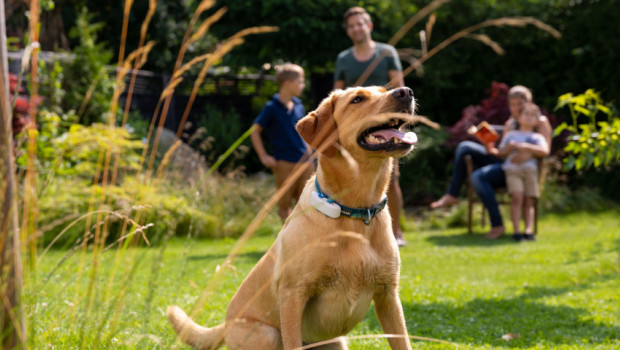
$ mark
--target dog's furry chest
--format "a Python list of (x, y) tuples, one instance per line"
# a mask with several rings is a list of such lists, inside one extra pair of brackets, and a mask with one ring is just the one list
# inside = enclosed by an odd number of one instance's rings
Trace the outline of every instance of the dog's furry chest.
[(309, 287), (308, 292), (310, 297), (305, 309), (302, 327), (305, 341), (316, 341), (346, 334), (365, 317), (373, 297), (376, 293), (381, 293), (390, 285), (397, 283), (398, 266), (396, 261), (383, 260), (368, 243), (354, 239), (335, 239), (334, 254), (323, 263), (322, 272), (318, 277)]
[(335, 243), (346, 247), (335, 250), (333, 255), (324, 262), (323, 271), (318, 279), (314, 282), (313, 287), (310, 291), (311, 294), (320, 294), (326, 291), (333, 290), (339, 290), (339, 292), (347, 294), (355, 294), (365, 290), (374, 290), (388, 284), (392, 283), (397, 271), (393, 264), (388, 264), (380, 258), (374, 250), (368, 244), (351, 244)]

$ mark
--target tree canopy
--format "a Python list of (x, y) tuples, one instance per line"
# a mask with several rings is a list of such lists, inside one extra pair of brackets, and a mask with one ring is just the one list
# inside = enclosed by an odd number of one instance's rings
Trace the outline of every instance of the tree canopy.
[[(430, 34), (429, 49), (457, 32), (485, 20), (502, 17), (532, 16), (559, 30), (562, 36), (559, 40), (535, 27), (488, 27), (475, 33), (486, 35), (504, 49), (505, 55), (497, 55), (489, 46), (470, 38), (458, 40), (424, 64), (423, 75), (409, 74), (404, 80), (413, 88), (420, 103), (420, 112), (433, 117), (436, 121), (449, 125), (459, 119), (461, 108), (482, 98), (491, 81), (501, 81), (510, 85), (522, 84), (532, 88), (536, 102), (549, 109), (554, 106), (557, 97), (567, 92), (576, 92), (591, 88), (599, 91), (604, 99), (611, 100), (620, 94), (620, 72), (616, 66), (620, 59), (620, 41), (613, 39), (620, 36), (620, 2), (616, 0), (549, 1), (527, 0), (450, 1), (435, 11), (436, 21)], [(203, 19), (226, 6), (228, 12), (210, 28), (209, 35), (190, 46), (186, 60), (209, 51), (220, 41), (245, 28), (262, 25), (279, 26), (279, 32), (251, 36), (222, 61), (234, 70), (244, 68), (258, 72), (266, 62), (291, 61), (301, 64), (310, 74), (323, 72), (327, 78), (332, 70), (337, 53), (351, 45), (342, 27), (342, 15), (349, 6), (364, 6), (372, 16), (374, 24), (373, 39), (385, 42), (410, 18), (432, 1), (424, 0), (409, 2), (394, 0), (301, 0), (293, 2), (286, 0), (221, 0), (203, 15)], [(200, 0), (174, 1), (161, 0), (151, 22), (147, 40), (156, 40), (156, 46), (145, 68), (159, 72), (171, 71), (189, 20)], [(55, 11), (60, 11), (66, 32), (75, 25), (76, 13), (86, 5), (96, 21), (106, 22), (106, 28), (98, 37), (117, 54), (119, 50), (123, 8), (117, 0), (55, 0)], [(126, 50), (135, 50), (139, 39), (139, 30), (148, 8), (147, 0), (133, 3)], [(415, 26), (395, 45), (397, 49), (420, 49), (420, 31), (425, 29), (428, 16)], [(9, 19), (9, 32), (19, 32), (15, 27), (20, 25), (19, 15)]]

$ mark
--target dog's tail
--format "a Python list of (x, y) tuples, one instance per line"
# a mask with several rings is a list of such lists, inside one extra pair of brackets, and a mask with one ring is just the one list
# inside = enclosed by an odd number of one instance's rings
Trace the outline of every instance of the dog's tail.
[(191, 319), (187, 315), (182, 309), (177, 306), (170, 306), (167, 311), (168, 318), (179, 337), (182, 341), (196, 349), (205, 350), (212, 350), (217, 349), (223, 345), (224, 339), (225, 324), (221, 324), (217, 326), (210, 328), (203, 327), (197, 324)]

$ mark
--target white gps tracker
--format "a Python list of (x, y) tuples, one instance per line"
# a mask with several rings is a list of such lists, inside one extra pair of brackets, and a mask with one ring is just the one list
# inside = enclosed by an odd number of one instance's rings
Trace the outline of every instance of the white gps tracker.
[(340, 217), (341, 213), (341, 208), (338, 204), (334, 203), (330, 203), (326, 198), (321, 198), (316, 191), (312, 191), (310, 201), (313, 206), (320, 212), (331, 218), (336, 218)]

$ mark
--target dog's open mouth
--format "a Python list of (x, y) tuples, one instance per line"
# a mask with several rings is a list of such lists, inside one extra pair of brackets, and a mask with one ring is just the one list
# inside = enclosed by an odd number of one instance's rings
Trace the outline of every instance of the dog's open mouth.
[(370, 128), (361, 133), (358, 139), (358, 144), (364, 149), (371, 151), (386, 151), (403, 150), (411, 148), (411, 146), (417, 142), (417, 136), (414, 132), (405, 130), (406, 121), (398, 118), (393, 118), (388, 123), (373, 127)]

